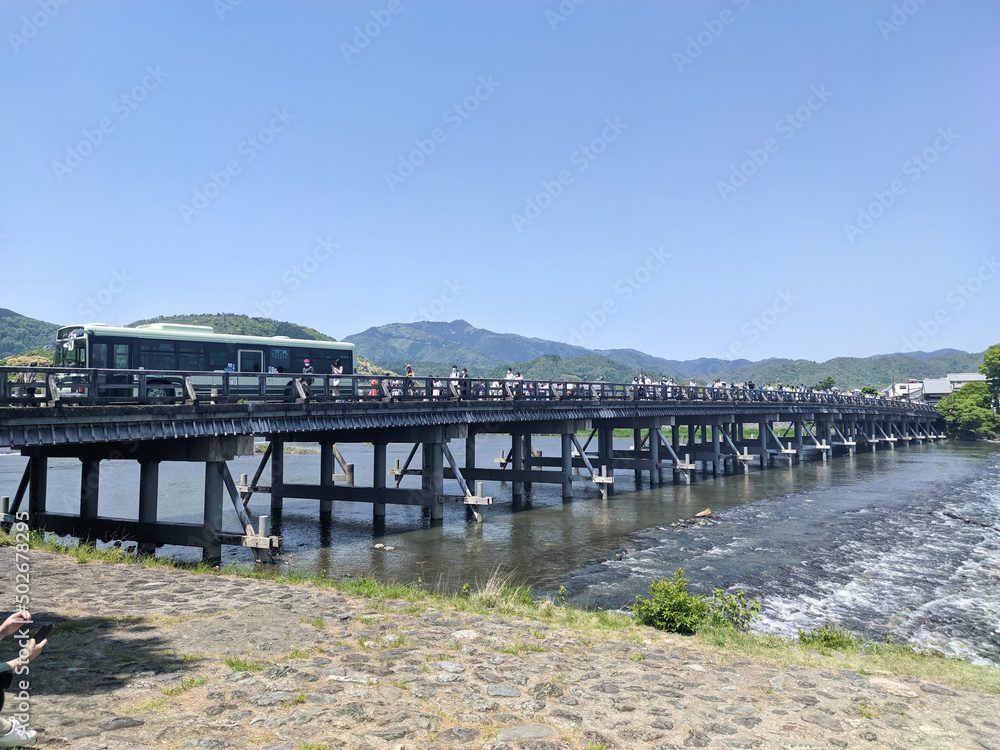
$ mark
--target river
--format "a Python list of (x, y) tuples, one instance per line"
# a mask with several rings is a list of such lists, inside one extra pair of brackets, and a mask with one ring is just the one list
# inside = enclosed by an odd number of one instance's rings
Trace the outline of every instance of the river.
[[(831, 622), (869, 638), (900, 640), (979, 663), (1000, 663), (1000, 446), (994, 444), (922, 444), (804, 464), (651, 488), (645, 479), (637, 486), (632, 472), (617, 472), (615, 489), (606, 502), (586, 483), (575, 484), (576, 499), (564, 503), (559, 485), (533, 485), (520, 503), (512, 504), (508, 484), (486, 483), (495, 505), (482, 507), (483, 523), (467, 521), (465, 507), (447, 504), (442, 524), (432, 524), (421, 508), (389, 505), (384, 526), (373, 525), (370, 504), (335, 502), (332, 522), (320, 522), (315, 501), (288, 500), (273, 529), (283, 537), (281, 565), (308, 572), (324, 571), (332, 577), (367, 574), (383, 580), (416, 580), (451, 590), (500, 574), (551, 598), (563, 587), (570, 603), (616, 609), (647, 593), (650, 580), (669, 577), (681, 567), (696, 592), (742, 589), (764, 603), (756, 629), (790, 635)], [(162, 464), (160, 472), (160, 520), (196, 522), (201, 513), (203, 470), (198, 464)], [(114, 460), (101, 465), (101, 515), (128, 518), (137, 517), (138, 465)], [(80, 462), (72, 458), (49, 460), (48, 505), (53, 512), (78, 512)], [(318, 483), (318, 454), (285, 456), (285, 482)], [(0, 492), (12, 495), (27, 459), (0, 454)], [(348, 461), (356, 463), (357, 484), (371, 484), (371, 447), (340, 446)], [(477, 443), (480, 466), (509, 446), (509, 438), (480, 436)], [(669, 526), (708, 507), (713, 510), (713, 526)], [(243, 457), (230, 462), (232, 474), (253, 473), (260, 457)], [(558, 456), (558, 438), (534, 437), (533, 448)], [(269, 497), (259, 494), (251, 503), (251, 516), (269, 513)], [(252, 562), (247, 550), (226, 547), (224, 561)], [(199, 550), (164, 547), (159, 553), (194, 560)], [(390, 446), (388, 460), (406, 460), (406, 446)], [(226, 530), (238, 531), (234, 512), (226, 509)], [(616, 448), (627, 448), (631, 440), (616, 438)], [(457, 442), (451, 447), (457, 458), (465, 454)], [(373, 547), (378, 542), (395, 548), (391, 552)], [(418, 486), (417, 476), (404, 480)]]

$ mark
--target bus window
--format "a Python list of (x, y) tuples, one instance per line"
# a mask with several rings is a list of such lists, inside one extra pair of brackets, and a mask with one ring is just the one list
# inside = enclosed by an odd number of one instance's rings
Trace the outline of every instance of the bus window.
[(285, 372), (289, 370), (290, 360), (289, 348), (271, 348), (269, 354), (269, 366), (280, 372)]
[(139, 349), (139, 363), (141, 368), (156, 370), (176, 370), (176, 345), (174, 341), (145, 340), (140, 342)]
[(214, 371), (220, 371), (225, 370), (230, 363), (236, 365), (236, 358), (233, 345), (219, 342), (206, 343), (207, 370)]
[(238, 355), (238, 371), (243, 372), (261, 372), (263, 363), (263, 351), (257, 350), (239, 350)]
[(130, 351), (130, 344), (120, 344), (113, 344), (113, 359), (111, 366), (117, 369), (130, 369)]
[(200, 342), (178, 342), (178, 369), (186, 371), (201, 371), (205, 370), (205, 345)]
[(95, 368), (108, 368), (108, 344), (94, 342), (91, 347), (91, 366)]

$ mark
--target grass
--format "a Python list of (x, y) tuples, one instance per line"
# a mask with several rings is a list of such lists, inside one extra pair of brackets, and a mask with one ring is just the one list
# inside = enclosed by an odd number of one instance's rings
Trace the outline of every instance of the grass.
[[(417, 615), (433, 609), (522, 619), (565, 632), (585, 645), (590, 641), (625, 640), (652, 647), (665, 643), (674, 648), (679, 639), (688, 647), (730, 658), (742, 657), (777, 667), (798, 666), (822, 669), (849, 669), (865, 674), (883, 673), (912, 676), (956, 688), (970, 688), (984, 693), (1000, 694), (1000, 668), (979, 666), (938, 654), (922, 654), (903, 644), (887, 643), (843, 642), (834, 627), (809, 631), (804, 642), (773, 635), (746, 633), (723, 627), (705, 627), (693, 636), (672, 636), (637, 624), (627, 613), (614, 611), (593, 611), (534, 598), (531, 589), (495, 572), (486, 581), (470, 586), (465, 595), (454, 595), (426, 587), (421, 583), (380, 582), (367, 576), (332, 580), (324, 574), (279, 573), (271, 569), (251, 569), (235, 565), (215, 568), (202, 564), (185, 564), (165, 558), (136, 556), (117, 548), (97, 549), (89, 545), (64, 545), (33, 531), (29, 543), (32, 549), (69, 555), (84, 563), (116, 563), (185, 570), (202, 575), (231, 575), (245, 578), (270, 580), (280, 584), (310, 586), (364, 598), (369, 609), (391, 603), (408, 603), (401, 611)], [(162, 625), (167, 624), (156, 618), (86, 618), (58, 623), (54, 632), (72, 633), (95, 625), (108, 627), (138, 619)], [(238, 659), (224, 660), (231, 668), (243, 671), (259, 671), (265, 666)], [(544, 650), (541, 646), (527, 646), (519, 640), (503, 650), (511, 654)], [(0, 530), (0, 546), (13, 544), (13, 538)], [(191, 683), (182, 690), (197, 686)]]
[(172, 697), (178, 696), (196, 687), (199, 687), (207, 682), (207, 678), (201, 677), (182, 680), (181, 685), (171, 688), (167, 688), (162, 691), (165, 696)]
[(294, 649), (283, 658), (288, 659), (300, 659), (308, 657), (310, 653), (298, 649)]
[(122, 710), (121, 713), (126, 715), (131, 714), (141, 713), (149, 711), (154, 711), (170, 704), (170, 701), (165, 697), (151, 700), (141, 704)]
[(324, 622), (322, 618), (316, 617), (311, 618), (309, 617), (304, 617), (299, 619), (299, 623), (311, 625), (316, 628), (324, 628)]
[(223, 660), (226, 665), (236, 672), (256, 672), (263, 671), (266, 667), (266, 665), (246, 659), (233, 657), (228, 657)]

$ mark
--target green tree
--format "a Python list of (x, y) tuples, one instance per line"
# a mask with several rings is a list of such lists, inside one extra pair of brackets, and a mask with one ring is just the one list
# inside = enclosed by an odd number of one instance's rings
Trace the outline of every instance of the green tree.
[(831, 388), (835, 385), (835, 380), (832, 376), (828, 376), (815, 385), (816, 390), (827, 390)]
[(996, 406), (1000, 397), (1000, 344), (996, 344), (987, 349), (983, 356), (983, 362), (979, 369), (981, 373), (986, 376), (987, 382), (993, 401), (994, 408)]
[(867, 395), (878, 396), (878, 389), (873, 386), (866, 386), (861, 389), (863, 395)]
[(939, 415), (946, 422), (948, 433), (960, 439), (974, 439), (988, 437), (1000, 431), (1000, 420), (993, 407), (994, 398), (987, 383), (973, 382), (965, 385), (939, 402), (937, 407)]

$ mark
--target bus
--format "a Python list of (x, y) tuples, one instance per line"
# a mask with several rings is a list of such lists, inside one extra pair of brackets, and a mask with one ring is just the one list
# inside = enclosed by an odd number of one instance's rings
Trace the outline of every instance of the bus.
[[(193, 372), (274, 373), (301, 374), (308, 361), (317, 375), (328, 374), (336, 361), (340, 360), (344, 375), (354, 374), (356, 366), (355, 346), (347, 342), (298, 339), (282, 336), (257, 336), (215, 333), (211, 326), (159, 322), (131, 327), (118, 327), (97, 323), (65, 326), (58, 329), (54, 360), (55, 367), (156, 371), (161, 386), (182, 384), (183, 376), (171, 377), (169, 371)], [(111, 383), (129, 384), (135, 379), (125, 374), (111, 377)], [(245, 384), (256, 389), (259, 380), (255, 377)], [(172, 388), (161, 393), (147, 395), (173, 396)]]

